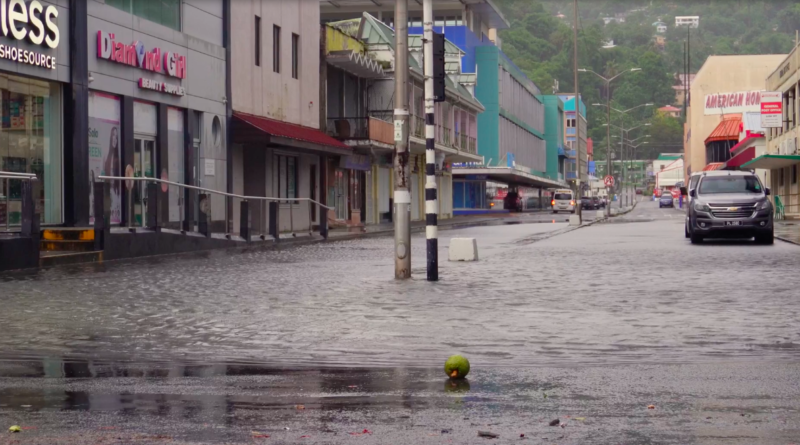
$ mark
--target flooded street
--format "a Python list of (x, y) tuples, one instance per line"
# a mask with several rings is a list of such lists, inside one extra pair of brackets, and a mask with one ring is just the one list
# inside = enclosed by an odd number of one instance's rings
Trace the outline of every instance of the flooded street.
[[(449, 237), (477, 237), (481, 260), (475, 263), (441, 263), (441, 281), (432, 285), (424, 280), (424, 238), (414, 237), (414, 281), (393, 281), (392, 238), (377, 237), (275, 250), (160, 258), (5, 275), (0, 283), (4, 309), (0, 314), (0, 424), (30, 426), (26, 436), (0, 436), (0, 443), (75, 443), (158, 442), (160, 435), (182, 443), (353, 443), (482, 443), (477, 430), (500, 432), (499, 443), (520, 440), (520, 434), (547, 443), (789, 443), (800, 434), (798, 423), (800, 333), (798, 322), (800, 277), (787, 271), (797, 267), (800, 247), (780, 242), (770, 247), (744, 242), (712, 242), (696, 247), (683, 238), (683, 213), (645, 201), (630, 215), (573, 231), (563, 222), (469, 228), (442, 232), (440, 259), (446, 259)], [(441, 369), (446, 357), (456, 353), (468, 356), (473, 367), (466, 386), (452, 387)], [(565, 428), (547, 426), (555, 417), (568, 424)]]

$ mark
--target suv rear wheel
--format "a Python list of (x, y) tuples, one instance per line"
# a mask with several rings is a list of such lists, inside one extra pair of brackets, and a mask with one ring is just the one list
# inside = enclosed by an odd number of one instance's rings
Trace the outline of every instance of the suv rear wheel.
[(769, 233), (761, 234), (755, 236), (755, 241), (757, 244), (766, 245), (770, 245), (774, 244), (774, 233), (775, 232), (771, 231)]

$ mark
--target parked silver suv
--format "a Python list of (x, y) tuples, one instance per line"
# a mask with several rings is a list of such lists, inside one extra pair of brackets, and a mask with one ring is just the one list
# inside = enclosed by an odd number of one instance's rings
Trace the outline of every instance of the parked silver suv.
[[(699, 244), (706, 238), (754, 238), (758, 244), (774, 244), (773, 207), (767, 197), (770, 193), (769, 189), (764, 187), (756, 175), (745, 171), (712, 171), (703, 173), (694, 189), (689, 190), (691, 200), (686, 211), (685, 231), (693, 244)], [(681, 193), (687, 194), (686, 187), (681, 187)]]

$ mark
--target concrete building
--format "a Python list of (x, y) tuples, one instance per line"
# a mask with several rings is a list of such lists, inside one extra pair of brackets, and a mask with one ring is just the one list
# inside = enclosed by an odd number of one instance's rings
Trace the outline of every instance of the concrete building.
[(766, 151), (760, 154), (756, 151), (754, 160), (743, 164), (743, 168), (763, 169), (762, 178), (767, 186), (771, 188), (775, 202), (783, 205), (785, 215), (794, 218), (800, 217), (800, 190), (798, 184), (798, 164), (800, 164), (800, 152), (798, 148), (798, 138), (800, 131), (797, 120), (800, 115), (800, 70), (800, 52), (796, 46), (790, 54), (778, 62), (774, 68), (766, 77), (766, 91), (781, 92), (783, 104), (782, 124), (781, 128), (769, 128), (763, 129), (766, 135)]
[(711, 147), (711, 154), (716, 153), (717, 158), (709, 159), (707, 151), (708, 147), (706, 142), (727, 145), (729, 141), (738, 142), (739, 122), (732, 122), (737, 119), (741, 120), (742, 113), (753, 112), (760, 112), (760, 92), (764, 90), (766, 77), (785, 59), (785, 55), (729, 55), (724, 56), (710, 56), (698, 72), (692, 83), (690, 93), (690, 104), (687, 115), (684, 149), (685, 175), (686, 181), (692, 171), (701, 171), (711, 162), (726, 162), (730, 157), (729, 151)]
[[(203, 185), (224, 191), (227, 183), (226, 56), (224, 0), (163, 0), (157, 10), (129, 0), (48, 2), (21, 1), (16, 3), (33, 15), (36, 10), (44, 26), (42, 33), (34, 33), (36, 21), (24, 25), (4, 38), (6, 56), (0, 59), (0, 91), (3, 107), (0, 129), (0, 171), (34, 174), (37, 180), (31, 182), (32, 222), (42, 227), (27, 225), (25, 237), (31, 235), (30, 244), (18, 250), (23, 220), (23, 181), (12, 180), (0, 186), (0, 230), (17, 232), (0, 240), (13, 248), (0, 247), (0, 269), (38, 266), (40, 250), (70, 250), (81, 242), (93, 243), (95, 216), (95, 184), (100, 176), (126, 176), (153, 177), (191, 185)], [(118, 179), (110, 183), (105, 227), (142, 229), (148, 217), (164, 228), (189, 228), (197, 224), (197, 196), (175, 186), (157, 190), (147, 207), (143, 182), (131, 183), (129, 187)], [(158, 253), (151, 234), (136, 237), (126, 229), (102, 254), (104, 259)], [(81, 240), (62, 244), (51, 242), (39, 243), (39, 236), (58, 240), (66, 233), (74, 233)], [(81, 253), (73, 256), (96, 260), (100, 255), (89, 246)], [(225, 220), (223, 205), (211, 209), (213, 219)], [(218, 174), (204, 178), (203, 165), (211, 165)], [(56, 260), (63, 255), (51, 252), (48, 257)]]
[[(357, 53), (363, 50), (367, 58), (367, 65), (371, 61), (382, 69), (379, 76), (373, 68), (353, 66), (353, 57), (348, 55), (346, 65), (338, 64), (349, 72), (341, 73), (337, 66), (336, 58), (342, 58), (341, 50), (334, 48), (327, 54), (327, 105), (329, 132), (350, 145), (359, 144), (358, 151), (372, 161), (372, 166), (363, 175), (364, 212), (361, 222), (369, 224), (387, 221), (391, 218), (390, 192), (393, 188), (391, 166), (394, 143), (390, 123), (394, 107), (394, 89), (395, 37), (393, 29), (372, 15), (365, 13), (361, 18), (338, 22), (329, 22), (326, 26), (328, 36), (336, 36), (339, 32), (351, 38), (347, 46)], [(439, 219), (446, 219), (453, 216), (454, 185), (451, 170), (451, 164), (473, 163), (482, 161), (477, 144), (478, 131), (477, 116), (484, 108), (475, 98), (470, 90), (475, 85), (475, 74), (461, 74), (462, 51), (451, 42), (446, 41), (445, 49), (446, 81), (446, 101), (435, 105), (436, 125), (435, 146), (438, 160), (437, 183), (439, 190)], [(422, 39), (420, 35), (409, 35), (410, 94), (411, 127), (410, 129), (412, 220), (424, 219), (425, 142), (424, 127), (424, 92), (422, 64)], [(354, 128), (366, 127), (370, 135), (352, 133)], [(360, 177), (355, 173), (348, 173), (342, 167), (339, 176)], [(351, 133), (343, 132), (343, 127), (348, 127)], [(334, 46), (336, 37), (328, 43)], [(364, 143), (357, 142), (363, 137)]]
[(587, 181), (588, 168), (586, 107), (581, 99), (579, 106), (579, 113), (576, 113), (575, 99), (573, 95), (560, 95), (561, 99), (565, 102), (565, 145), (567, 157), (566, 170), (566, 180), (572, 183), (578, 180), (582, 183)]
[[(233, 118), (232, 154), (233, 192), (240, 195), (284, 198), (277, 207), (279, 231), (308, 231), (311, 226), (318, 225), (322, 218), (336, 219), (335, 210), (329, 215), (307, 201), (301, 203), (288, 200), (294, 198), (310, 198), (336, 207), (339, 192), (328, 185), (335, 180), (326, 175), (329, 164), (339, 162), (340, 157), (354, 155), (353, 148), (326, 134), (320, 127), (320, 18), (318, 0), (279, 1), (258, 0), (250, 2), (231, 1), (231, 82)], [(252, 226), (265, 227), (271, 213), (262, 205), (251, 212)], [(239, 227), (238, 212), (234, 212), (234, 227)]]
[(565, 161), (567, 156), (565, 148), (565, 130), (566, 122), (564, 108), (564, 102), (556, 95), (546, 95), (542, 97), (545, 108), (545, 130), (546, 152), (546, 174), (548, 178), (563, 181), (565, 180)]
[[(434, 11), (434, 25), (437, 32), (442, 32), (443, 28), (448, 39), (461, 46), (462, 42), (468, 45), (475, 45), (479, 42), (490, 42), (499, 47), (503, 46), (497, 31), (509, 28), (509, 23), (492, 0), (436, 0), (433, 5)], [(319, 0), (323, 22), (344, 20), (360, 16), (366, 12), (393, 28), (394, 0), (376, 2), (372, 0)], [(409, 17), (409, 34), (422, 34), (422, 1), (408, 1)], [(468, 59), (464, 65), (464, 72), (471, 72), (472, 63)], [(466, 52), (465, 57), (469, 59), (473, 56), (468, 49), (462, 47)], [(463, 40), (458, 36), (454, 36), (450, 32), (462, 35)], [(463, 30), (469, 30), (471, 35), (465, 34)]]

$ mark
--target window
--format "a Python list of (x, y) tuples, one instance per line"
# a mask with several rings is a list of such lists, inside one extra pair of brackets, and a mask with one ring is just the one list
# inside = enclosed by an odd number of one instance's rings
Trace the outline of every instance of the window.
[[(61, 122), (63, 109), (60, 99), (61, 88), (59, 84), (0, 73), (0, 102), (2, 106), (2, 121), (0, 125), (0, 170), (15, 173), (30, 173), (36, 175), (37, 180), (32, 182), (35, 207), (40, 212), (41, 222), (47, 224), (57, 224), (62, 222), (63, 175), (62, 168)], [(21, 224), (21, 204), (23, 180), (0, 180), (0, 222), (5, 230), (6, 224), (17, 226)], [(89, 154), (97, 156), (101, 165), (108, 157), (104, 147), (114, 138), (105, 127), (98, 137), (90, 134)], [(113, 118), (111, 108), (107, 112), (109, 121)], [(90, 163), (90, 168), (94, 168), (97, 163)], [(100, 173), (90, 174), (90, 179)], [(108, 163), (112, 165), (114, 159), (119, 160), (118, 156)]]
[(273, 27), (273, 71), (276, 73), (280, 73), (280, 44), (281, 28), (275, 24)]
[(792, 166), (792, 184), (797, 184), (797, 166), (796, 164)]
[(292, 79), (299, 79), (299, 53), (300, 49), (299, 44), (300, 36), (293, 33), (292, 36)]
[(746, 193), (762, 193), (761, 183), (756, 176), (707, 176), (701, 181), (699, 190), (700, 194)]
[(255, 50), (255, 66), (261, 66), (261, 52), (262, 54), (261, 47), (261, 19), (259, 16), (255, 16), (255, 46), (254, 44)]
[(278, 182), (276, 189), (278, 192), (278, 198), (298, 198), (297, 182), (298, 172), (297, 174), (298, 165), (297, 158), (292, 156), (276, 155), (274, 156), (276, 167), (278, 172), (275, 176)]
[(780, 171), (779, 178), (779, 182), (780, 186), (784, 186), (784, 168), (781, 168)]
[(173, 29), (181, 31), (181, 0), (106, 0), (106, 4), (134, 15)]

